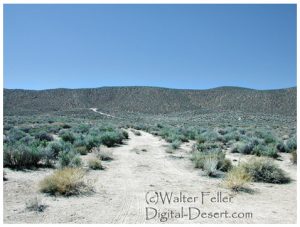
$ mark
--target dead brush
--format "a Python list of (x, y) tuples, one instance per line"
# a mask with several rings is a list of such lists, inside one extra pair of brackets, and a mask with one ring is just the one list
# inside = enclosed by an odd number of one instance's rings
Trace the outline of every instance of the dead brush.
[(48, 176), (42, 180), (39, 184), (40, 191), (44, 193), (47, 193), (53, 195), (61, 195), (68, 196), (84, 194), (88, 193), (93, 191), (93, 190), (92, 186), (87, 183), (84, 178), (86, 173), (83, 169), (77, 168), (71, 168), (67, 167), (59, 170), (56, 170), (52, 175)]

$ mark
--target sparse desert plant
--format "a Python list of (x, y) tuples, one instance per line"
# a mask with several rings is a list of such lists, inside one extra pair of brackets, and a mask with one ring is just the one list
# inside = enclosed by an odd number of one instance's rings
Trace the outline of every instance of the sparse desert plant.
[(141, 136), (141, 132), (139, 131), (135, 130), (133, 131), (134, 135), (139, 136)]
[(91, 157), (88, 161), (88, 165), (90, 169), (97, 170), (102, 170), (103, 168), (102, 163), (101, 165), (101, 160), (96, 157)]
[(291, 152), (291, 160), (293, 164), (297, 164), (297, 151), (295, 150)]
[(96, 148), (93, 149), (92, 152), (95, 153), (96, 157), (103, 161), (108, 161), (113, 160), (113, 155), (111, 150), (110, 150), (105, 146), (101, 145), (100, 147)]
[(291, 152), (296, 150), (297, 148), (297, 141), (295, 137), (292, 137), (294, 138), (290, 138), (287, 142), (286, 145), (288, 149), (288, 152)]
[(69, 166), (67, 167), (78, 167), (82, 164), (80, 156), (74, 151), (72, 145), (68, 143), (66, 143), (63, 150), (59, 153), (58, 158), (59, 167), (62, 168)]
[(220, 160), (219, 160), (217, 168), (218, 169), (221, 171), (226, 172), (230, 171), (233, 167), (232, 163), (230, 159), (225, 158)]
[(258, 182), (264, 182), (269, 183), (280, 184), (289, 183), (290, 179), (284, 171), (270, 159), (266, 158), (254, 158), (248, 162), (243, 164), (243, 167), (248, 174), (252, 177), (253, 181)]
[(174, 149), (178, 149), (180, 147), (181, 143), (181, 141), (180, 140), (176, 140), (171, 143), (171, 147)]
[(218, 162), (219, 162), (217, 158), (218, 157), (209, 157), (204, 160), (203, 169), (206, 173), (207, 175), (211, 177), (215, 177), (217, 174), (217, 170)]
[(249, 183), (252, 179), (250, 174), (246, 172), (246, 170), (240, 164), (239, 166), (233, 167), (226, 175), (226, 177), (224, 181), (225, 185), (225, 186), (234, 191), (239, 191), (243, 190), (247, 187), (247, 183)]
[(53, 195), (58, 195), (56, 194), (67, 196), (78, 195), (86, 193), (93, 191), (92, 190), (91, 186), (89, 185), (84, 181), (85, 171), (79, 168), (62, 168), (64, 169), (57, 170), (51, 175), (46, 177), (39, 183), (39, 187), (41, 192), (46, 193)]
[(224, 161), (225, 157), (225, 154), (219, 150), (213, 150), (209, 152), (200, 152), (198, 151), (193, 153), (192, 158), (193, 163), (194, 161), (195, 168), (205, 169), (204, 168), (204, 166), (207, 160), (214, 159), (218, 161), (217, 164), (217, 166), (222, 166), (222, 164), (220, 164)]
[(35, 197), (31, 198), (26, 201), (26, 209), (30, 211), (41, 212), (43, 212), (45, 210), (47, 206), (41, 202), (41, 201), (36, 195)]
[(80, 153), (80, 155), (87, 155), (88, 151), (86, 146), (79, 146), (75, 147), (76, 152)]

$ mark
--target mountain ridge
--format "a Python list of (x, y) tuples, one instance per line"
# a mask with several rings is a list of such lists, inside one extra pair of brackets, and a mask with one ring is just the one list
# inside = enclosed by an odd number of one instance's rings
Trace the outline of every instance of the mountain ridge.
[(139, 86), (120, 86), (116, 87), (85, 88), (77, 89), (69, 89), (62, 88), (42, 90), (4, 89), (4, 113), (8, 115), (15, 115), (32, 112), (39, 113), (44, 113), (74, 110), (76, 109), (95, 108), (111, 113), (116, 112), (131, 112), (153, 114), (165, 114), (190, 110), (199, 110), (204, 109), (212, 112), (225, 111), (238, 111), (255, 113), (274, 114), (292, 116), (296, 116), (296, 105), (297, 87), (269, 90), (258, 90), (233, 86), (220, 87), (202, 90), (186, 89), (179, 89), (155, 87)]

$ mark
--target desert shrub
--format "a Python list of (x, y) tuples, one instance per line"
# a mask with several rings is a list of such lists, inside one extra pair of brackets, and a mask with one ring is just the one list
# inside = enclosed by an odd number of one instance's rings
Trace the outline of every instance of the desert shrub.
[(79, 147), (75, 147), (76, 152), (77, 152), (81, 155), (87, 155), (88, 151), (86, 146), (77, 146)]
[(101, 143), (107, 146), (107, 147), (111, 147), (116, 145), (117, 144), (121, 144), (123, 139), (122, 134), (117, 132), (113, 132), (115, 131), (111, 132), (106, 132), (101, 135), (100, 138)]
[(274, 136), (272, 132), (266, 131), (256, 131), (255, 134), (258, 138), (260, 138), (264, 140), (266, 144), (275, 143), (277, 142), (277, 138)]
[(225, 142), (234, 141), (232, 140), (239, 141), (240, 139), (240, 134), (238, 132), (232, 131), (234, 132), (230, 132), (225, 135), (224, 134), (224, 138), (223, 136)]
[(234, 146), (231, 151), (233, 153), (249, 154), (251, 154), (253, 147), (253, 145), (251, 143), (239, 142), (235, 144), (234, 145)]
[(252, 154), (254, 154), (258, 156), (266, 156), (274, 158), (277, 158), (278, 157), (277, 148), (275, 146), (269, 145), (264, 145), (260, 144), (256, 146), (253, 149)]
[(139, 136), (141, 136), (141, 132), (139, 131), (135, 130), (133, 131), (134, 135)]
[(176, 140), (171, 143), (171, 147), (174, 149), (178, 149), (180, 147), (181, 143), (181, 141), (177, 140)]
[(297, 164), (297, 151), (295, 150), (291, 152), (291, 160), (293, 164)]
[(288, 151), (289, 152), (295, 151), (297, 148), (297, 141), (295, 137), (290, 139), (289, 139), (286, 144)]
[(201, 152), (205, 152), (211, 150), (213, 150), (219, 148), (219, 144), (218, 144), (214, 142), (207, 142), (203, 143), (197, 143), (196, 145), (196, 149)]
[(232, 169), (233, 166), (231, 160), (226, 158), (219, 160), (217, 167), (218, 170), (225, 172), (227, 172)]
[(121, 131), (122, 133), (122, 135), (124, 139), (128, 139), (129, 137), (129, 135), (127, 131), (123, 130)]
[(59, 152), (58, 157), (58, 161), (60, 168), (69, 167), (77, 167), (81, 166), (82, 163), (79, 155), (74, 150), (72, 145), (68, 143), (65, 143), (63, 147), (63, 150)]
[(7, 167), (19, 169), (27, 168), (38, 167), (38, 166), (45, 156), (43, 152), (36, 147), (23, 145), (25, 144), (18, 143), (18, 144), (11, 145), (13, 144), (5, 145), (4, 146), (4, 152), (3, 156), (4, 166)]
[(102, 163), (101, 165), (101, 160), (95, 157), (93, 157), (88, 160), (88, 165), (90, 169), (97, 170), (102, 170), (103, 168)]
[(74, 132), (83, 134), (87, 134), (89, 131), (89, 127), (90, 129), (89, 125), (84, 124), (80, 124), (78, 125), (74, 128)]
[(283, 141), (279, 141), (276, 146), (277, 150), (280, 152), (288, 152), (288, 148), (284, 142)]
[(102, 145), (102, 146), (93, 149), (92, 152), (95, 153), (96, 157), (103, 161), (108, 161), (113, 160), (113, 155), (111, 151), (106, 147)]
[(101, 143), (101, 138), (97, 136), (87, 135), (89, 136), (85, 137), (86, 148), (89, 150), (90, 150), (95, 147), (99, 146)]
[(41, 132), (37, 134), (36, 133), (35, 138), (41, 141), (53, 141), (53, 136), (50, 134), (45, 132)]
[(75, 139), (75, 136), (72, 132), (63, 130), (61, 131), (60, 131), (59, 135), (63, 141), (67, 142), (74, 143)]
[(7, 136), (9, 141), (11, 142), (15, 142), (26, 136), (27, 134), (21, 130), (17, 128), (13, 128), (8, 132)]
[(53, 141), (55, 142), (52, 142), (48, 144), (48, 148), (50, 149), (53, 154), (54, 158), (58, 158), (57, 157), (59, 153), (59, 152), (63, 150), (63, 146), (62, 143), (57, 142)]
[(290, 182), (290, 179), (283, 170), (278, 167), (272, 160), (265, 158), (255, 158), (244, 164), (243, 163), (243, 167), (246, 171), (253, 179), (253, 181), (260, 182), (272, 183), (277, 184), (281, 184)]
[(204, 169), (204, 166), (208, 159), (209, 160), (213, 159), (217, 160), (217, 166), (222, 166), (222, 162), (223, 162), (225, 158), (225, 154), (222, 152), (218, 150), (212, 150), (214, 151), (206, 152), (194, 152), (192, 158), (193, 163), (194, 161), (195, 168), (196, 168)]
[(247, 184), (248, 183), (252, 180), (251, 175), (248, 173), (246, 171), (241, 165), (234, 167), (227, 173), (224, 181), (225, 185), (225, 186), (234, 191), (240, 191), (245, 189)]
[(217, 169), (218, 163), (219, 161), (217, 157), (211, 156), (209, 157), (204, 159), (203, 164), (203, 169), (206, 173), (208, 176), (213, 177), (217, 175)]
[(46, 193), (53, 195), (59, 194), (61, 195), (68, 196), (77, 195), (89, 192), (93, 191), (92, 190), (92, 188), (84, 182), (85, 171), (81, 169), (77, 168), (62, 168), (64, 169), (57, 170), (51, 175), (45, 178), (39, 183), (39, 187), (41, 192)]

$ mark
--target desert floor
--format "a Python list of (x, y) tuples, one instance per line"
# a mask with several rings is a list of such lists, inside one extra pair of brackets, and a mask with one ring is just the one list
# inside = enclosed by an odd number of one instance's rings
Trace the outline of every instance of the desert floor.
[[(40, 169), (33, 171), (15, 171), (5, 168), (6, 176), (9, 180), (4, 182), (4, 223), (162, 223), (157, 216), (146, 221), (146, 207), (151, 207), (157, 209), (158, 213), (172, 210), (181, 211), (181, 206), (187, 212), (189, 207), (196, 207), (202, 212), (227, 212), (231, 214), (235, 212), (252, 212), (252, 218), (205, 218), (199, 217), (191, 220), (186, 216), (182, 218), (169, 218), (165, 223), (296, 223), (297, 203), (297, 167), (289, 162), (289, 154), (283, 154), (280, 161), (276, 161), (289, 175), (293, 179), (292, 183), (280, 185), (261, 183), (252, 183), (248, 186), (254, 191), (233, 193), (224, 187), (222, 178), (210, 178), (206, 176), (199, 170), (194, 168), (192, 163), (189, 159), (192, 142), (183, 144), (180, 149), (171, 154), (166, 152), (168, 144), (163, 140), (150, 134), (141, 131), (141, 136), (136, 136), (128, 129), (130, 139), (122, 146), (111, 148), (115, 160), (104, 162), (105, 170), (88, 170), (87, 179), (94, 184), (95, 194), (74, 197), (50, 196), (38, 192), (38, 183), (46, 176), (52, 173), (55, 169)], [(200, 198), (195, 202), (184, 202), (164, 204), (160, 201), (156, 204), (147, 203), (145, 199), (157, 192), (173, 192), (176, 196), (181, 192), (186, 195)], [(26, 209), (26, 202), (36, 197), (47, 207), (43, 212), (30, 211)], [(232, 196), (231, 203), (225, 202), (211, 202), (209, 198), (215, 196), (218, 192), (222, 192), (222, 196)], [(251, 157), (237, 154), (227, 154), (234, 162), (245, 161)], [(202, 192), (209, 192), (205, 198), (202, 205)], [(85, 160), (92, 154), (81, 157)], [(153, 211), (148, 217), (153, 217)]]

